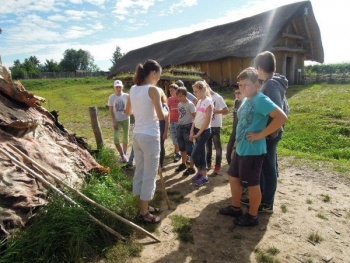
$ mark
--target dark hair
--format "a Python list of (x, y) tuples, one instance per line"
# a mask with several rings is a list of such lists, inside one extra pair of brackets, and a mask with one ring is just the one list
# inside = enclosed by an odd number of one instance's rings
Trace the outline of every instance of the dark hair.
[(258, 73), (256, 69), (252, 67), (251, 67), (244, 69), (237, 77), (238, 80), (248, 80), (255, 84), (258, 80)]
[(273, 53), (269, 51), (265, 51), (260, 53), (255, 57), (254, 62), (255, 69), (256, 68), (261, 67), (261, 69), (267, 73), (272, 73), (276, 71), (276, 61), (275, 57)]
[(176, 84), (171, 84), (169, 87), (169, 89), (172, 88), (176, 90), (180, 87)]
[(233, 85), (234, 90), (238, 90), (239, 88), (239, 83), (237, 82), (236, 81)]
[(159, 72), (162, 70), (162, 69), (158, 62), (154, 60), (150, 60), (150, 59), (143, 64), (139, 63), (136, 67), (134, 79), (133, 80), (134, 84), (138, 85), (142, 85), (144, 82), (146, 78), (152, 71)]
[(187, 89), (184, 87), (179, 87), (176, 91), (176, 95), (181, 94), (185, 96), (187, 96)]

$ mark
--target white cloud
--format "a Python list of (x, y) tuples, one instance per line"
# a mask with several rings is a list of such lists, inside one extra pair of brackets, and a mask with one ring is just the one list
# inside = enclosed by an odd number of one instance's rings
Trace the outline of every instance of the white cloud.
[(55, 6), (55, 0), (35, 1), (37, 0), (7, 0), (5, 1), (1, 1), (0, 8), (0, 14), (10, 14), (27, 13), (31, 11), (50, 12), (58, 9)]
[(116, 3), (114, 12), (113, 13), (117, 15), (116, 17), (121, 20), (125, 20), (126, 17), (134, 11), (136, 10), (137, 13), (147, 13), (150, 7), (154, 5), (156, 1), (157, 0), (118, 0)]
[(180, 12), (185, 8), (194, 6), (198, 4), (198, 1), (196, 0), (180, 0), (180, 1), (174, 4), (169, 7), (169, 13)]

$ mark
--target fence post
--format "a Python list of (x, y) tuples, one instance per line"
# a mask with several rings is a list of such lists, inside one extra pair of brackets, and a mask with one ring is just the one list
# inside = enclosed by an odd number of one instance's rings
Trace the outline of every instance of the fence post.
[(98, 119), (98, 111), (96, 106), (92, 106), (94, 107), (90, 107), (89, 110), (91, 121), (92, 126), (95, 137), (96, 142), (97, 146), (97, 149), (100, 150), (102, 149), (104, 143), (103, 141), (103, 137), (102, 133)]

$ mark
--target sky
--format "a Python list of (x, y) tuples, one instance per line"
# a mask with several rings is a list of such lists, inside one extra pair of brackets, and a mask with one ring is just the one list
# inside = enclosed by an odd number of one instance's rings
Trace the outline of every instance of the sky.
[[(64, 51), (68, 49), (82, 49), (90, 52), (99, 68), (106, 71), (112, 66), (112, 55), (118, 45), (123, 53), (158, 42), (218, 25), (228, 23), (291, 3), (300, 2), (295, 0), (149, 0), (2, 0), (0, 6), (0, 28), (4, 31), (0, 35), (0, 53), (3, 65), (10, 67), (17, 58), (22, 62), (31, 56), (36, 56), (43, 65), (47, 59), (59, 62), (63, 57)], [(350, 31), (349, 13), (350, 1), (346, 0), (311, 0), (314, 13), (320, 28), (325, 57), (325, 64), (333, 63), (350, 62), (350, 39), (349, 35)]]

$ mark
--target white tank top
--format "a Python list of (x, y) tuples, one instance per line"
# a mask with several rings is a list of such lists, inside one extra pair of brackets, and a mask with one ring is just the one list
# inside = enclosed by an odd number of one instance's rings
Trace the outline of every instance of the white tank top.
[(139, 86), (135, 85), (131, 87), (130, 92), (130, 98), (133, 112), (135, 119), (135, 124), (133, 132), (135, 134), (144, 134), (160, 137), (159, 122), (152, 100), (149, 96), (149, 89), (151, 85), (147, 84), (148, 85)]

